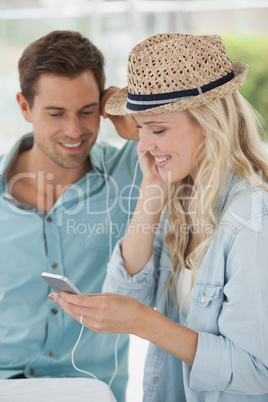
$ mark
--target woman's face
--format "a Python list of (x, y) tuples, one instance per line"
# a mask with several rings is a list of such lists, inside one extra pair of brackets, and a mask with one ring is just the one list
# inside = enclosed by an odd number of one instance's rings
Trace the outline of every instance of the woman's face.
[(187, 112), (177, 112), (144, 116), (140, 115), (134, 116), (139, 130), (139, 150), (142, 152), (146, 151), (150, 153), (154, 159), (154, 162), (163, 180), (169, 180), (173, 183), (182, 179), (191, 174), (194, 181), (196, 173), (195, 170), (195, 161), (201, 152), (203, 147), (201, 145), (204, 141), (204, 130)]

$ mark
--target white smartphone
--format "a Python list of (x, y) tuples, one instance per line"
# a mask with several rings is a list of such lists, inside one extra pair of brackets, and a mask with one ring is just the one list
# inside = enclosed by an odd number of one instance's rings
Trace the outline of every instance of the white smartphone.
[(50, 287), (54, 289), (56, 293), (65, 292), (73, 294), (83, 295), (82, 294), (76, 287), (67, 277), (60, 275), (43, 272), (41, 275), (44, 280), (48, 283)]

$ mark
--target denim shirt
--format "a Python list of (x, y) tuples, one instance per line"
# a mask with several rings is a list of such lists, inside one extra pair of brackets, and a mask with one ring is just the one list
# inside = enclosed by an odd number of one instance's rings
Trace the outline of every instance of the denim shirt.
[(190, 296), (190, 307), (186, 322), (168, 306), (165, 290), (166, 282), (170, 273), (169, 252), (162, 239), (163, 235), (158, 233), (155, 238), (153, 255), (142, 271), (132, 277), (127, 274), (120, 253), (120, 241), (117, 245), (110, 262), (103, 290), (119, 293), (134, 297), (140, 301), (153, 307), (178, 323), (182, 323), (198, 333), (198, 344), (192, 368), (154, 344), (149, 345), (145, 364), (144, 383), (144, 402), (233, 402), (268, 401), (268, 219), (268, 193), (243, 181), (236, 174), (231, 174), (228, 185), (221, 193), (216, 205), (221, 217), (219, 226), (198, 271), (197, 279)]
[[(90, 159), (94, 169), (66, 190), (48, 213), (25, 204), (21, 204), (7, 193), (5, 174), (19, 152), (31, 148), (33, 141), (32, 135), (25, 135), (0, 161), (0, 348), (0, 378), (6, 378), (23, 373), (27, 378), (50, 377), (63, 377), (88, 376), (75, 370), (71, 361), (71, 353), (80, 333), (81, 325), (47, 298), (51, 290), (41, 277), (43, 271), (66, 276), (75, 284), (82, 293), (96, 293), (101, 292), (109, 256), (110, 233), (113, 247), (124, 233), (128, 217), (128, 195), (137, 160), (136, 143), (128, 141), (121, 150), (109, 145), (96, 143), (90, 152)], [(99, 379), (108, 384), (115, 370), (115, 349), (116, 335), (106, 334), (98, 334), (85, 328), (81, 339), (75, 351), (74, 362), (78, 368), (92, 373)], [(112, 384), (112, 390), (117, 400), (123, 402), (128, 378), (128, 336), (122, 335), (119, 340), (118, 351), (119, 370)], [(102, 158), (105, 163), (109, 188), (109, 210), (112, 223), (110, 228), (107, 213), (107, 189)], [(134, 208), (137, 189), (134, 189), (131, 210)], [(141, 181), (141, 171), (138, 170), (136, 185)], [(40, 186), (42, 186), (42, 172), (38, 172)]]

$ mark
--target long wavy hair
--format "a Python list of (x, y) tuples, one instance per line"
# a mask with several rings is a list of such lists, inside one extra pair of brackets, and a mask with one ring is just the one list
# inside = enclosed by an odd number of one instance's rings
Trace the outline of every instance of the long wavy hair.
[[(225, 186), (230, 172), (235, 172), (245, 181), (263, 188), (260, 178), (268, 184), (268, 171), (267, 154), (260, 139), (261, 120), (258, 114), (238, 91), (221, 98), (200, 107), (188, 110), (189, 117), (201, 125), (205, 133), (204, 141), (200, 146), (196, 153), (198, 155), (195, 161), (195, 178), (194, 183), (190, 176), (174, 184), (167, 205), (167, 213), (169, 217), (169, 225), (166, 242), (171, 254), (171, 273), (167, 285), (168, 294), (175, 303), (176, 293), (175, 289), (179, 274), (183, 278), (185, 266), (189, 267), (193, 272), (191, 290), (195, 282), (198, 270), (219, 225), (220, 217), (215, 209), (215, 205), (221, 189)], [(196, 243), (185, 260), (185, 255), (189, 230), (194, 231)]]

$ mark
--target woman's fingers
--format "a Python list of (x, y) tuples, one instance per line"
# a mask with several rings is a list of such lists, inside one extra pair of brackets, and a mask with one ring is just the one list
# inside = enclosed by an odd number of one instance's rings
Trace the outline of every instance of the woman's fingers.
[[(99, 324), (102, 320), (100, 315), (97, 314), (98, 310), (96, 306), (99, 303), (89, 301), (93, 295), (86, 295), (77, 297), (66, 293), (63, 293), (59, 295), (53, 293), (49, 295), (49, 298), (55, 302), (68, 314), (77, 321), (81, 323), (81, 316), (84, 316), (82, 321), (84, 325), (96, 332), (103, 332), (103, 328)], [(95, 307), (90, 307), (94, 305)], [(66, 300), (72, 301), (70, 302)]]
[(117, 333), (131, 333), (138, 315), (137, 313), (141, 304), (134, 299), (126, 296), (117, 295), (108, 293), (104, 294), (85, 295), (81, 296), (77, 295), (71, 295), (64, 292), (60, 295), (53, 293), (48, 296), (54, 301), (67, 313), (79, 322), (82, 314), (84, 325), (96, 332)]

